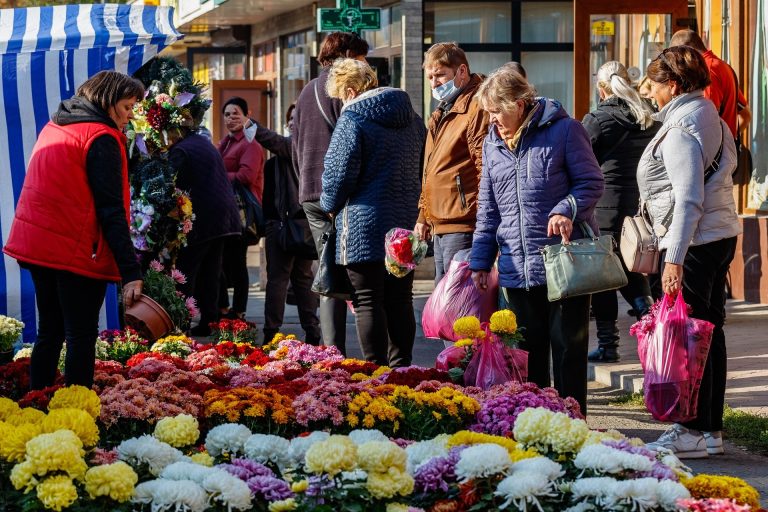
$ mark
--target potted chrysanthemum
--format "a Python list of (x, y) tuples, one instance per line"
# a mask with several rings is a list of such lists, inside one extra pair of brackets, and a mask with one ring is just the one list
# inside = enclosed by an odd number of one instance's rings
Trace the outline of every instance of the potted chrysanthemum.
[(3, 315), (0, 315), (0, 364), (4, 364), (12, 361), (14, 345), (16, 343), (20, 336), (24, 327), (24, 323), (14, 318)]

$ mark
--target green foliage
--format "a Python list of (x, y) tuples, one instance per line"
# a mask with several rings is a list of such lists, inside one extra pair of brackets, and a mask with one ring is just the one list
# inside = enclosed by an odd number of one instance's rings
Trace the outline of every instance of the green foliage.
[(732, 442), (747, 449), (751, 452), (763, 455), (768, 455), (768, 416), (760, 415), (737, 410), (730, 407), (726, 406), (724, 413), (724, 431), (727, 438)]
[(645, 407), (645, 404), (642, 391), (638, 392), (632, 393), (624, 393), (609, 401), (609, 405), (613, 406), (632, 407), (636, 407), (640, 408)]
[(160, 271), (155, 270), (150, 267), (144, 276), (143, 293), (159, 303), (166, 311), (177, 328), (183, 330), (187, 328), (190, 321), (190, 314), (186, 306), (184, 297), (177, 292), (176, 283), (171, 276)]

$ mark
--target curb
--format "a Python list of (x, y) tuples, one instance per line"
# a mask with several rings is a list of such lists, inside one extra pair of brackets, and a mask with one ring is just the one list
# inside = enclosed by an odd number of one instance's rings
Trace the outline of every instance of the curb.
[(640, 364), (602, 364), (588, 363), (588, 369), (587, 376), (588, 380), (597, 382), (615, 389), (621, 390), (630, 393), (634, 393), (641, 392), (643, 385), (643, 373)]

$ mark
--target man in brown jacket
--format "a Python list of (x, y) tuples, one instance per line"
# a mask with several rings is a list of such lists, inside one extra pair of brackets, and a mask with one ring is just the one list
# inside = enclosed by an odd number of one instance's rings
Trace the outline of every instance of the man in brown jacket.
[(419, 201), (419, 216), (414, 231), (421, 239), (433, 238), (436, 270), (435, 283), (439, 282), (447, 270), (454, 255), (459, 251), (471, 247), (477, 209), (477, 197), (482, 165), (482, 146), (488, 131), (488, 115), (473, 98), (484, 77), (477, 74), (471, 74), (465, 52), (454, 43), (437, 43), (426, 52), (423, 67), (431, 87), (433, 97), (440, 102), (429, 119), (425, 153), (425, 162), (421, 197)]

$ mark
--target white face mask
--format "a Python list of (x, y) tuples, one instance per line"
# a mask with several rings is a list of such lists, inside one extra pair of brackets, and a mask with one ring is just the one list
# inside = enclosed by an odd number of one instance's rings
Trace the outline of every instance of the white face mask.
[(437, 87), (432, 90), (432, 95), (435, 100), (440, 101), (450, 101), (454, 99), (461, 92), (462, 88), (457, 86), (456, 83), (457, 75), (453, 79)]

